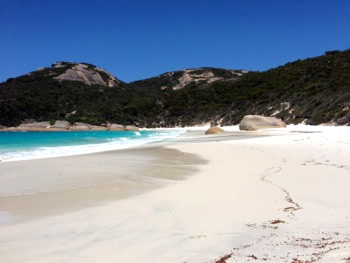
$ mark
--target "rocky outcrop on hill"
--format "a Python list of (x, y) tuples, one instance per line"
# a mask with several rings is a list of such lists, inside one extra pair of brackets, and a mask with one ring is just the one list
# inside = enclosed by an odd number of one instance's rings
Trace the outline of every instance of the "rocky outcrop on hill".
[(268, 117), (256, 115), (246, 115), (242, 120), (239, 125), (239, 129), (241, 130), (250, 131), (255, 131), (260, 129), (271, 128), (282, 128), (286, 127), (286, 125), (282, 120), (272, 117)]
[(323, 124), (340, 125), (350, 125), (350, 50), (328, 52), (322, 56), (291, 62), (279, 67), (261, 72), (250, 72), (239, 70), (229, 70), (213, 68), (203, 68), (183, 70), (165, 73), (153, 78), (127, 83), (122, 82), (111, 76), (107, 72), (87, 63), (79, 63), (59, 62), (48, 68), (44, 68), (19, 77), (10, 79), (0, 84), (0, 126), (17, 126), (29, 119), (40, 121), (53, 120), (64, 120), (70, 123), (81, 122), (97, 125), (113, 123), (143, 127), (167, 127), (200, 125), (207, 123), (216, 126), (222, 126), (238, 124), (246, 114), (276, 117), (289, 124), (303, 123), (313, 125)]
[[(75, 64), (68, 68), (65, 72), (58, 76), (53, 78), (61, 81), (65, 80), (72, 81), (79, 81), (83, 82), (88, 85), (94, 84), (112, 87), (118, 86), (121, 82), (105, 70), (96, 67), (92, 67), (87, 64)], [(57, 63), (53, 65), (53, 68), (59, 68), (63, 67), (63, 63)], [(105, 77), (103, 79), (101, 72)]]
[(212, 83), (216, 81), (234, 81), (240, 79), (240, 77), (249, 72), (248, 71), (240, 70), (234, 70), (214, 68), (207, 68), (205, 67), (203, 68), (188, 69), (165, 73), (155, 77), (143, 80), (130, 83), (132, 85), (146, 87), (152, 86), (164, 90), (168, 89), (175, 90), (179, 90), (191, 84), (198, 85), (203, 85)]
[[(178, 90), (183, 88), (189, 84), (192, 83), (196, 83), (203, 82), (210, 83), (221, 80), (235, 80), (237, 79), (244, 74), (248, 72), (246, 71), (241, 71), (227, 70), (225, 78), (223, 77), (225, 76), (220, 76), (219, 74), (215, 74), (215, 71), (209, 69), (203, 68), (200, 68), (196, 69), (189, 69), (185, 70), (182, 72), (182, 76), (177, 80), (178, 83), (174, 86), (170, 87), (174, 90)], [(171, 77), (173, 73), (168, 73)]]

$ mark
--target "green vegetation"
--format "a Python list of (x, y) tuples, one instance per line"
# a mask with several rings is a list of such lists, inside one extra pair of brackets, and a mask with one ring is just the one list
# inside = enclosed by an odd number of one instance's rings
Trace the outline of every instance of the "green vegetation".
[[(60, 75), (76, 64), (62, 62), (63, 67), (55, 68), (46, 68), (40, 71), (33, 72), (28, 75), (10, 79), (6, 82), (0, 84), (0, 125), (9, 126), (15, 126), (27, 119), (33, 119), (41, 121), (67, 120), (71, 122), (85, 122), (97, 125), (108, 122), (153, 127), (160, 126), (191, 125), (207, 122), (215, 123), (220, 122), (227, 125), (237, 124), (245, 114), (275, 115), (288, 123), (298, 123), (305, 120), (309, 124), (316, 124), (332, 122), (344, 125), (350, 123), (350, 50), (340, 51), (329, 51), (323, 56), (297, 61), (263, 72), (251, 72), (233, 80), (232, 73), (223, 69), (203, 68), (193, 72), (201, 75), (205, 69), (224, 79), (210, 83), (203, 81), (190, 83), (184, 88), (175, 91), (171, 88), (178, 84), (178, 79), (183, 75), (183, 71), (177, 71), (163, 74), (157, 77), (130, 83), (122, 83), (117, 87), (111, 88), (98, 85), (89, 85), (76, 81), (58, 81), (52, 78)], [(95, 69), (94, 65), (88, 64), (89, 69)], [(103, 79), (107, 79), (108, 75), (102, 75)]]

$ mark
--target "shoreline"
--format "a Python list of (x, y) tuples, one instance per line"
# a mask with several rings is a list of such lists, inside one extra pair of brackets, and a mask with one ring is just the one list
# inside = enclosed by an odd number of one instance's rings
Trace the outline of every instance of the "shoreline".
[[(18, 223), (43, 217), (67, 213), (138, 195), (165, 186), (174, 180), (180, 180), (194, 174), (198, 165), (204, 164), (208, 161), (203, 159), (197, 154), (191, 154), (170, 148), (174, 145), (192, 143), (206, 143), (213, 141), (239, 140), (267, 136), (264, 132), (254, 133), (235, 132), (229, 131), (224, 134), (204, 135), (205, 128), (197, 127), (181, 134), (181, 137), (173, 138), (169, 140), (152, 142), (124, 149), (118, 149), (98, 151), (65, 156), (43, 157), (32, 159), (4, 161), (0, 163), (0, 189), (0, 224), (7, 224)], [(74, 201), (62, 206), (70, 197), (74, 197)], [(112, 161), (118, 163), (114, 165), (107, 164)], [(112, 176), (113, 169), (119, 170)], [(236, 126), (228, 128), (236, 131)], [(103, 178), (94, 178), (103, 174)], [(41, 175), (36, 174), (39, 170)], [(100, 168), (107, 165), (107, 168)], [(84, 178), (80, 175), (84, 173)]]
[[(261, 132), (249, 132), (245, 138), (231, 140), (236, 135), (204, 136), (195, 136), (169, 143), (154, 144), (149, 153), (159, 148), (181, 152), (183, 159), (174, 160), (163, 153), (159, 155), (173, 164), (181, 166), (191, 156), (199, 157), (202, 163), (191, 163), (179, 172), (180, 178), (173, 180), (157, 179), (163, 186), (115, 201), (111, 200), (81, 209), (0, 226), (0, 260), (7, 262), (112, 262), (118, 261), (137, 262), (215, 262), (221, 258), (226, 258), (226, 262), (242, 262), (253, 260), (268, 262), (291, 262), (295, 261), (342, 262), (350, 255), (350, 198), (348, 191), (350, 184), (350, 167), (347, 160), (350, 155), (350, 127), (292, 127), (286, 130), (269, 130)], [(170, 174), (173, 166), (165, 164), (170, 169), (161, 171), (162, 175)], [(123, 155), (123, 151), (109, 152), (110, 156), (117, 154)], [(105, 152), (91, 155), (96, 161), (96, 155), (109, 154)], [(84, 160), (88, 155), (74, 156)], [(136, 156), (133, 148), (130, 156)], [(147, 147), (138, 151), (147, 151)]]
[[(136, 145), (112, 145), (109, 143), (83, 144), (79, 145), (67, 145), (46, 147), (44, 146), (37, 147), (37, 149), (22, 150), (27, 153), (28, 156), (18, 157), (12, 157), (12, 159), (0, 159), (0, 162), (7, 162), (31, 160), (55, 158), (84, 155), (94, 154), (98, 153), (143, 148), (156, 145), (160, 146), (169, 144), (170, 143), (184, 143), (196, 141), (200, 142), (201, 141), (206, 142), (220, 140), (235, 140), (266, 136), (287, 135), (293, 131), (285, 129), (271, 129), (255, 131), (240, 131), (237, 124), (236, 126), (228, 126), (222, 127), (225, 129), (225, 133), (220, 134), (206, 135), (204, 133), (208, 126), (177, 128), (152, 128), (148, 129), (144, 128), (140, 129), (140, 132), (144, 131), (149, 132), (155, 131), (156, 132), (163, 132), (161, 131), (169, 132), (173, 131), (178, 133), (175, 137), (160, 139)], [(51, 155), (48, 153), (36, 153), (42, 147), (44, 148), (51, 149), (67, 148), (70, 152), (68, 153), (56, 153)], [(292, 129), (296, 129), (296, 132), (300, 132), (300, 127), (309, 127), (307, 126), (297, 126), (291, 125)], [(105, 131), (96, 131), (100, 133)], [(75, 149), (73, 154), (72, 152), (74, 147)], [(38, 156), (37, 154), (40, 154), (44, 156)], [(36, 133), (38, 132), (28, 131), (31, 132)], [(311, 128), (313, 131), (315, 128)], [(84, 148), (85, 152), (81, 148)], [(69, 131), (72, 132), (77, 132), (75, 131)], [(81, 132), (85, 131), (77, 131)]]
[[(181, 152), (174, 149), (169, 149), (159, 146), (149, 146), (131, 149), (115, 150), (70, 156), (7, 162), (0, 164), (0, 179), (1, 183), (0, 188), (0, 219), (1, 217), (1, 210), (8, 211), (12, 216), (10, 223), (16, 223), (48, 216), (67, 213), (138, 195), (157, 188), (166, 186), (169, 181), (182, 179), (192, 174), (197, 169), (192, 167), (206, 162), (196, 155)], [(169, 174), (169, 167), (173, 168)]]
[[(6, 162), (41, 159), (90, 154), (111, 151), (129, 149), (136, 149), (145, 145), (150, 145), (154, 142), (160, 142), (181, 136), (182, 132), (169, 130), (168, 132), (160, 131), (155, 132), (149, 131), (126, 131), (122, 132), (108, 131), (90, 131), (87, 133), (84, 131), (72, 132), (72, 135), (65, 137), (61, 135), (68, 134), (65, 132), (56, 132), (52, 138), (61, 138), (61, 144), (50, 145), (41, 144), (39, 139), (44, 140), (52, 135), (52, 133), (44, 132), (40, 133), (34, 132), (25, 132), (24, 134), (20, 133), (19, 136), (7, 136), (0, 138), (0, 145), (4, 142), (4, 149), (0, 149), (0, 162)], [(28, 142), (33, 138), (36, 144), (22, 147), (17, 144), (16, 148), (7, 147), (6, 141), (3, 138), (9, 138), (10, 142), (16, 143), (15, 138), (19, 140), (24, 140), (25, 137)], [(64, 140), (68, 138), (71, 141), (68, 143)]]

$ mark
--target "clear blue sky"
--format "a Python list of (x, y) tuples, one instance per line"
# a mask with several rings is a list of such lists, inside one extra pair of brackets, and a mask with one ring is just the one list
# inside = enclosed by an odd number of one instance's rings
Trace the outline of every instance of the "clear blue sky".
[(179, 69), (206, 66), (237, 69), (264, 70), (296, 60), (319, 55), (328, 50), (342, 50), (350, 48), (350, 0), (264, 0), (147, 0), (83, 0), (79, 1), (75, 0), (0, 0), (0, 81), (27, 73), (41, 67), (47, 67), (57, 61), (88, 62), (106, 69), (119, 78), (127, 82), (157, 75), (165, 72)]

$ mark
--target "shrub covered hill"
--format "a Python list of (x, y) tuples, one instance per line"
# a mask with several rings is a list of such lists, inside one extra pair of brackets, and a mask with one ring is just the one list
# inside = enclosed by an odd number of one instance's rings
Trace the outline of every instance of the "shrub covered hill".
[(44, 68), (16, 78), (12, 78), (0, 84), (0, 126), (15, 126), (29, 120), (44, 121), (67, 120), (71, 122), (83, 122), (98, 125), (105, 123), (133, 124), (143, 127), (159, 127), (186, 126), (206, 123), (230, 125), (237, 124), (245, 114), (258, 114), (278, 117), (289, 123), (298, 123), (317, 124), (326, 123), (342, 125), (350, 125), (350, 50), (344, 51), (329, 51), (322, 56), (297, 61), (263, 72), (252, 72), (211, 68), (202, 68), (171, 72), (153, 78), (127, 83), (122, 82), (104, 70), (90, 64), (59, 62), (48, 68)]

